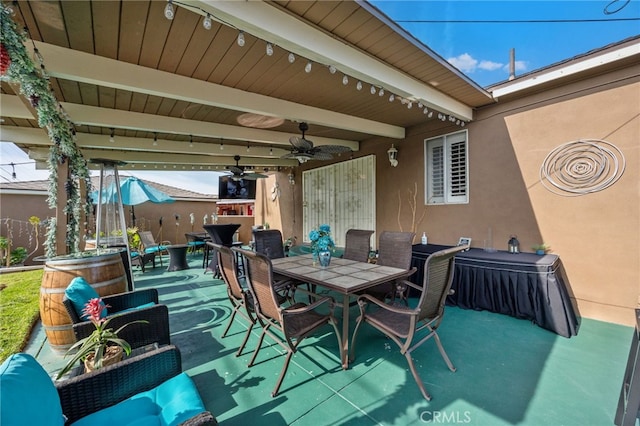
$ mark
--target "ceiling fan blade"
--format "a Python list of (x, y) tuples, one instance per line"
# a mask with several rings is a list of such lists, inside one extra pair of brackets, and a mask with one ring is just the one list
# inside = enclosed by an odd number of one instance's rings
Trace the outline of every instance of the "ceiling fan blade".
[(351, 151), (351, 148), (345, 146), (335, 145), (321, 145), (323, 146), (318, 146), (316, 147), (320, 152), (332, 154), (338, 154)]
[(242, 177), (245, 179), (250, 180), (254, 180), (263, 178), (267, 178), (269, 176), (257, 173), (247, 173)]
[(310, 159), (315, 160), (330, 160), (334, 157), (329, 153), (320, 151), (317, 151), (313, 152)]
[(304, 150), (309, 150), (313, 148), (313, 143), (307, 139), (294, 136), (293, 136), (289, 138), (289, 141), (292, 146), (297, 149)]
[(234, 175), (239, 175), (243, 174), (244, 170), (238, 167), (234, 166), (230, 166), (229, 169)]

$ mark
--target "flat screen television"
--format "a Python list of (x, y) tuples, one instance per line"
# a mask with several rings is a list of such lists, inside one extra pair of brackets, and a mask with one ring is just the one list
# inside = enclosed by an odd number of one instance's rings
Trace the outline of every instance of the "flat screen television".
[(220, 199), (255, 199), (256, 193), (256, 181), (244, 179), (237, 180), (233, 180), (231, 176), (219, 176), (218, 197)]

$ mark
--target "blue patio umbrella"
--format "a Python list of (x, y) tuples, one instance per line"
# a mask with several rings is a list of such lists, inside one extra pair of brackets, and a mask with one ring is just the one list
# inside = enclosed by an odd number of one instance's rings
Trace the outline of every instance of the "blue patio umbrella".
[[(176, 201), (165, 193), (135, 177), (131, 176), (126, 178), (120, 182), (120, 189), (122, 200), (122, 204), (131, 206), (137, 205), (149, 201), (155, 203), (172, 203)], [(117, 203), (117, 193), (114, 181), (102, 191), (102, 203)], [(99, 196), (99, 189), (90, 193), (92, 201), (97, 204)], [(132, 207), (131, 211), (132, 219), (135, 226), (135, 215)]]

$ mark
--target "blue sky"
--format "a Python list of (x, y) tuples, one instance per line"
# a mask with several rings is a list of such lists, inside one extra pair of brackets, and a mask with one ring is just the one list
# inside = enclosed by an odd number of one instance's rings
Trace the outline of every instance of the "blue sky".
[[(588, 0), (550, 1), (546, 0), (528, 1), (511, 0), (507, 1), (418, 1), (407, 1), (373, 0), (373, 4), (411, 34), (483, 87), (506, 80), (508, 76), (509, 53), (511, 48), (515, 48), (516, 75), (535, 70), (640, 33), (640, 0), (608, 0), (604, 1)], [(588, 22), (547, 22), (555, 21), (631, 19), (637, 19), (633, 21)], [(475, 23), (452, 22), (454, 21), (479, 21)], [(435, 22), (403, 22), (412, 21), (437, 21)], [(504, 21), (490, 23), (481, 21)], [(542, 22), (525, 22), (521, 21), (546, 21)]]
[[(627, 38), (640, 34), (640, 0), (581, 0), (551, 1), (547, 0), (527, 1), (514, 0), (506, 1), (449, 1), (421, 0), (409, 1), (375, 0), (370, 2), (438, 54), (450, 62), (481, 86), (485, 87), (508, 79), (509, 50), (515, 47), (516, 74), (520, 75)], [(213, 172), (197, 172), (169, 173), (146, 171), (136, 171), (135, 176), (142, 178), (203, 193), (217, 193), (217, 174)], [(48, 179), (48, 170), (36, 171), (32, 161), (20, 150), (12, 144), (0, 142), (0, 181), (7, 182), (12, 181), (10, 162), (23, 163), (15, 166), (18, 181)], [(605, 22), (548, 22), (548, 21), (601, 20), (618, 20)], [(406, 20), (435, 21), (412, 23)], [(454, 21), (479, 21), (474, 23), (463, 23)], [(502, 21), (492, 23), (481, 21)], [(632, 21), (620, 21), (636, 18)]]

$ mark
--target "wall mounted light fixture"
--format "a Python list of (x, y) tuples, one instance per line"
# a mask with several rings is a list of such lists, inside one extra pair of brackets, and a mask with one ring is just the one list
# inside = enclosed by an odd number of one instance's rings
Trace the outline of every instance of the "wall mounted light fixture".
[(398, 164), (397, 157), (398, 151), (392, 143), (392, 146), (387, 152), (389, 158), (390, 164), (395, 168)]

